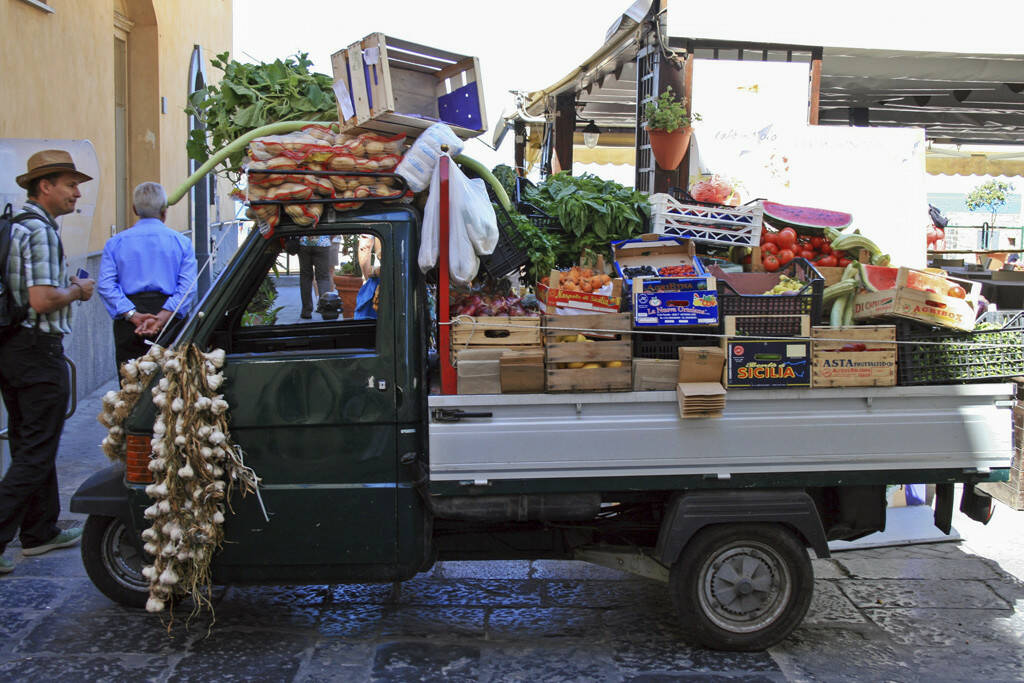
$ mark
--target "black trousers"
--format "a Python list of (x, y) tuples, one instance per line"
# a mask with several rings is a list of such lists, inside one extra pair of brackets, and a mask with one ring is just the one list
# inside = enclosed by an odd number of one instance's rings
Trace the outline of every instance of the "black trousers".
[(317, 297), (333, 289), (333, 266), (330, 261), (331, 253), (331, 247), (300, 246), (298, 254), (299, 268), (299, 278), (301, 309), (301, 313), (311, 313), (314, 307), (311, 288), (314, 280), (317, 284)]
[[(156, 338), (141, 337), (135, 334), (135, 325), (119, 317), (113, 321), (113, 332), (114, 338), (117, 376), (120, 377), (119, 371), (122, 364), (126, 361), (141, 357), (146, 354), (150, 346), (144, 342), (148, 339), (166, 347), (175, 338), (183, 322), (181, 318), (175, 317), (170, 320)], [(128, 296), (138, 312), (156, 314), (161, 310), (163, 305), (169, 297), (159, 292), (142, 292)]]
[(55, 462), (69, 396), (68, 368), (64, 361), (61, 335), (42, 334), (31, 328), (22, 328), (0, 343), (0, 387), (8, 415), (11, 466), (0, 483), (0, 553), (19, 531), (23, 548), (45, 544), (60, 532), (57, 522), (60, 510), (59, 494)]

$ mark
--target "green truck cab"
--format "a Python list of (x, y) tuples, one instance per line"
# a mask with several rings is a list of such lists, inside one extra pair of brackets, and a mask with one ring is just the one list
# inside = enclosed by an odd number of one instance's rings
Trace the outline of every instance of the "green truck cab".
[[(885, 527), (885, 484), (924, 481), (938, 484), (937, 522), (948, 529), (953, 482), (965, 482), (964, 502), (978, 519), (987, 516), (990, 500), (974, 492), (973, 483), (1004, 479), (1010, 456), (1007, 384), (960, 392), (941, 387), (874, 389), (749, 392), (720, 420), (679, 420), (673, 392), (628, 392), (624, 394), (441, 396), (427, 358), (431, 324), (426, 279), (417, 266), (420, 217), (413, 207), (390, 206), (345, 213), (329, 212), (315, 229), (284, 223), (269, 240), (254, 230), (195, 310), (178, 340), (226, 350), (224, 395), (230, 405), (230, 433), (261, 480), (260, 496), (234, 496), (212, 572), (215, 584), (386, 582), (407, 580), (439, 560), (585, 559), (665, 581), (687, 630), (705, 646), (738, 650), (764, 649), (785, 637), (801, 622), (811, 600), (813, 576), (808, 550), (828, 557), (828, 540), (857, 538)], [(271, 324), (251, 325), (244, 311), (274, 267), (288, 237), (369, 234), (380, 239), (383, 253), (376, 319), (303, 320), (282, 314)], [(130, 606), (144, 606), (149, 582), (142, 576), (145, 484), (128, 482), (121, 464), (94, 474), (74, 495), (71, 510), (89, 515), (82, 547), (84, 564), (94, 584), (111, 599)], [(827, 411), (836, 420), (854, 421), (866, 413), (885, 414), (889, 451), (871, 436), (856, 461), (857, 441), (830, 427), (836, 442), (815, 452), (784, 418), (795, 410)], [(156, 412), (147, 391), (124, 426), (129, 434), (150, 435)], [(930, 454), (899, 441), (914, 438), (926, 413), (936, 431)], [(756, 439), (756, 430), (770, 429), (773, 417), (783, 439)]]

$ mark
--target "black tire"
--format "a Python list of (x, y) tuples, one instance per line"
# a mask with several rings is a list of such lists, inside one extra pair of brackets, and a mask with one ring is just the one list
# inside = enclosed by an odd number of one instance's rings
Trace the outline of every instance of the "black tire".
[(810, 604), (813, 591), (813, 571), (807, 551), (795, 533), (783, 526), (772, 524), (723, 524), (705, 527), (691, 539), (670, 571), (670, 591), (684, 629), (696, 642), (713, 649), (736, 651), (756, 651), (763, 650), (783, 640), (800, 624)]
[(122, 605), (135, 608), (144, 608), (149, 596), (149, 582), (141, 573), (145, 558), (143, 551), (139, 548), (140, 540), (133, 537), (130, 529), (119, 518), (90, 514), (85, 524), (81, 545), (83, 563), (90, 579), (105, 596)]

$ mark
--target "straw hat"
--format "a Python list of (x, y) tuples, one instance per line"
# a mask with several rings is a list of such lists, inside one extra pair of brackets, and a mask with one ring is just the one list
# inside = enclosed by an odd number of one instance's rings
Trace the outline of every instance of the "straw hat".
[(55, 173), (71, 173), (79, 182), (92, 181), (91, 177), (77, 170), (70, 154), (63, 150), (43, 150), (32, 155), (27, 161), (27, 173), (17, 176), (16, 181), (19, 186), (27, 189), (30, 182), (37, 178)]

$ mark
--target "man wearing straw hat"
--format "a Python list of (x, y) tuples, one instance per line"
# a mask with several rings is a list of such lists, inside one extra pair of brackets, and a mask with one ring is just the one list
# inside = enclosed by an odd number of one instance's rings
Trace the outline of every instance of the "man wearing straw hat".
[[(62, 150), (43, 150), (29, 157), (26, 172), (15, 179), (18, 185), (27, 190), (28, 200), (13, 224), (5, 282), (19, 305), (28, 305), (28, 317), (0, 342), (0, 385), (9, 420), (11, 466), (0, 483), (0, 554), (18, 533), (23, 556), (30, 557), (78, 543), (82, 529), (61, 530), (57, 525), (60, 508), (55, 462), (69, 394), (68, 370), (63, 359), (62, 336), (71, 332), (71, 302), (88, 300), (93, 294), (94, 280), (68, 276), (56, 217), (73, 212), (80, 193), (77, 185), (92, 179), (77, 170), (69, 153)], [(0, 555), (0, 574), (11, 572), (15, 565)]]
[(133, 191), (133, 209), (139, 220), (130, 228), (110, 238), (104, 246), (97, 287), (99, 295), (113, 321), (116, 361), (118, 370), (124, 362), (144, 355), (148, 349), (144, 337), (158, 335), (163, 346), (172, 341), (178, 327), (190, 310), (196, 295), (197, 266), (191, 241), (184, 235), (165, 225), (167, 210), (167, 195), (160, 183), (142, 182)]

